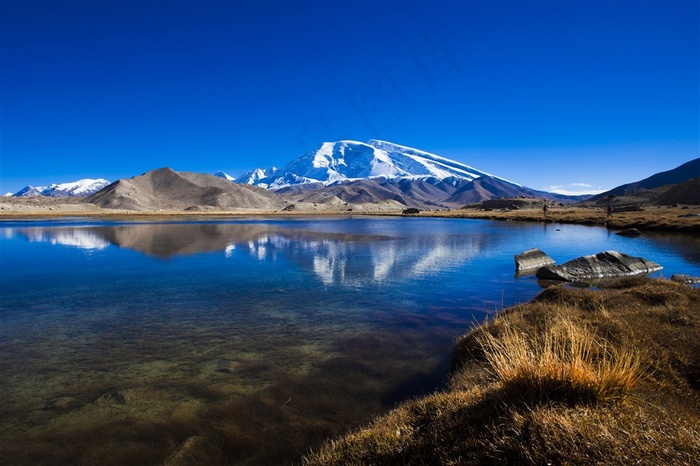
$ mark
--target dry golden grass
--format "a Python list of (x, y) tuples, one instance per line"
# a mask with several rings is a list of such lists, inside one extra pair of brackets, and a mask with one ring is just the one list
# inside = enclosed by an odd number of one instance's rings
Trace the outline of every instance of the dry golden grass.
[(700, 456), (700, 290), (663, 280), (637, 279), (596, 291), (557, 287), (547, 288), (532, 302), (507, 309), (491, 321), (473, 329), (456, 342), (450, 389), (402, 404), (368, 426), (331, 441), (319, 451), (306, 457), (305, 465), (482, 465), (486, 464), (667, 465), (694, 465)]
[(612, 217), (608, 218), (604, 209), (565, 206), (549, 208), (546, 219), (540, 209), (527, 209), (504, 211), (495, 210), (491, 211), (485, 211), (473, 209), (457, 209), (449, 211), (435, 212), (421, 212), (421, 216), (435, 216), (453, 218), (467, 218), (514, 221), (546, 222), (555, 223), (593, 225), (607, 226), (612, 229), (618, 229), (637, 228), (641, 230), (700, 232), (700, 206), (674, 207), (646, 207), (643, 211), (635, 212), (615, 212)]
[(568, 317), (568, 311), (565, 307), (560, 314), (549, 318), (543, 332), (535, 333), (529, 328), (513, 324), (507, 320), (503, 332), (497, 337), (487, 332), (478, 339), (491, 370), (498, 380), (514, 393), (520, 393), (528, 399), (565, 401), (569, 403), (610, 401), (622, 397), (641, 378), (643, 371), (640, 355), (629, 345), (613, 346), (596, 338), (595, 333), (586, 325), (578, 325)]

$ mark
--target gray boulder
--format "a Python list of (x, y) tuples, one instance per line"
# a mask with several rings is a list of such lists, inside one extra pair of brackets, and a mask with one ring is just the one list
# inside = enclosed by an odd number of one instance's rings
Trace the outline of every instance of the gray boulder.
[(545, 253), (537, 248), (533, 248), (522, 253), (514, 256), (516, 267), (516, 272), (521, 272), (526, 270), (538, 268), (555, 263), (555, 261)]
[(658, 264), (643, 258), (634, 257), (614, 251), (605, 251), (598, 254), (583, 256), (560, 265), (549, 265), (538, 269), (536, 274), (538, 278), (553, 280), (561, 280), (573, 282), (584, 282), (591, 279), (610, 278), (638, 275), (654, 272), (664, 268)]
[(690, 275), (682, 274), (674, 274), (671, 276), (671, 280), (674, 281), (689, 284), (700, 284), (700, 277), (695, 277)]

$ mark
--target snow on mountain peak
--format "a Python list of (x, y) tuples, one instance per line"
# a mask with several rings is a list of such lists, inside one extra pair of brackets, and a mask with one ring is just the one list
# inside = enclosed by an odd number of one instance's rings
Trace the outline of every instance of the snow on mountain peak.
[(29, 185), (14, 194), (14, 196), (35, 196), (58, 197), (86, 197), (102, 189), (111, 183), (107, 180), (99, 178), (100, 179), (83, 179), (72, 182), (57, 184), (52, 184), (49, 186), (40, 186), (36, 187)]
[(39, 186), (37, 187), (29, 185), (23, 188), (12, 196), (23, 197), (36, 196), (40, 196), (44, 190), (50, 188), (46, 186)]
[(278, 189), (292, 185), (319, 182), (328, 185), (334, 182), (383, 177), (389, 179), (415, 179), (436, 178), (442, 180), (450, 178), (471, 181), (480, 177), (492, 175), (469, 166), (434, 154), (385, 141), (372, 139), (366, 143), (352, 140), (343, 140), (335, 142), (324, 142), (316, 149), (310, 151), (291, 162), (281, 169), (262, 170), (258, 169), (248, 172), (234, 181), (238, 183), (245, 183), (272, 189)]
[(87, 196), (100, 190), (110, 184), (109, 180), (101, 179), (82, 179), (78, 181), (53, 185), (42, 193), (42, 195), (52, 197), (74, 196), (79, 197)]
[(233, 180), (232, 181), (236, 183), (253, 185), (262, 187), (267, 189), (269, 183), (260, 181), (264, 179), (273, 178), (273, 176), (277, 171), (277, 167), (272, 167), (266, 170), (258, 168), (244, 174)]
[(216, 172), (215, 171), (214, 176), (215, 176), (223, 178), (229, 181), (235, 181), (235, 178), (220, 170)]

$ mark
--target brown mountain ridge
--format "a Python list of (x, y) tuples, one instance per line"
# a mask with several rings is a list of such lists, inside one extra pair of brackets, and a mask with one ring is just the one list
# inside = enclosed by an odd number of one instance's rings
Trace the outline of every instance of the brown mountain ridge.
[(85, 199), (86, 201), (103, 208), (145, 211), (156, 210), (182, 210), (199, 208), (203, 206), (222, 209), (238, 208), (249, 209), (278, 209), (286, 206), (286, 201), (278, 195), (267, 190), (247, 185), (234, 184), (225, 179), (210, 175), (185, 172), (177, 172), (167, 167), (150, 171), (128, 179), (121, 179)]

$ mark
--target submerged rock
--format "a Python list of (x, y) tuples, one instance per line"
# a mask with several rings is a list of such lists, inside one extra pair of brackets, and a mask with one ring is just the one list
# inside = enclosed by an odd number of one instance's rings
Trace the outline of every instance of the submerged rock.
[(92, 403), (98, 405), (102, 405), (106, 404), (108, 405), (117, 404), (126, 404), (127, 400), (123, 393), (118, 391), (114, 391), (102, 395)]
[(42, 410), (50, 410), (54, 409), (61, 410), (68, 410), (73, 409), (80, 406), (80, 402), (74, 397), (63, 396), (58, 398), (54, 400), (49, 401), (43, 406)]
[(514, 256), (516, 267), (516, 272), (521, 272), (530, 269), (538, 268), (555, 263), (555, 261), (545, 253), (537, 248), (533, 248), (522, 253)]
[(630, 228), (617, 232), (616, 235), (627, 237), (639, 237), (641, 234), (640, 230), (639, 230), (635, 228)]
[(694, 277), (689, 275), (683, 274), (674, 274), (671, 276), (671, 280), (674, 281), (689, 284), (700, 284), (700, 277)]
[(622, 277), (650, 273), (663, 269), (661, 265), (643, 258), (634, 257), (614, 251), (605, 251), (598, 254), (583, 256), (560, 265), (548, 265), (537, 270), (537, 277), (550, 280), (560, 280), (574, 282), (579, 282), (592, 279)]
[(167, 458), (163, 464), (163, 466), (187, 466), (195, 464), (199, 464), (196, 457), (197, 451), (201, 449), (205, 441), (204, 437), (195, 435), (188, 438), (186, 440), (172, 455)]

